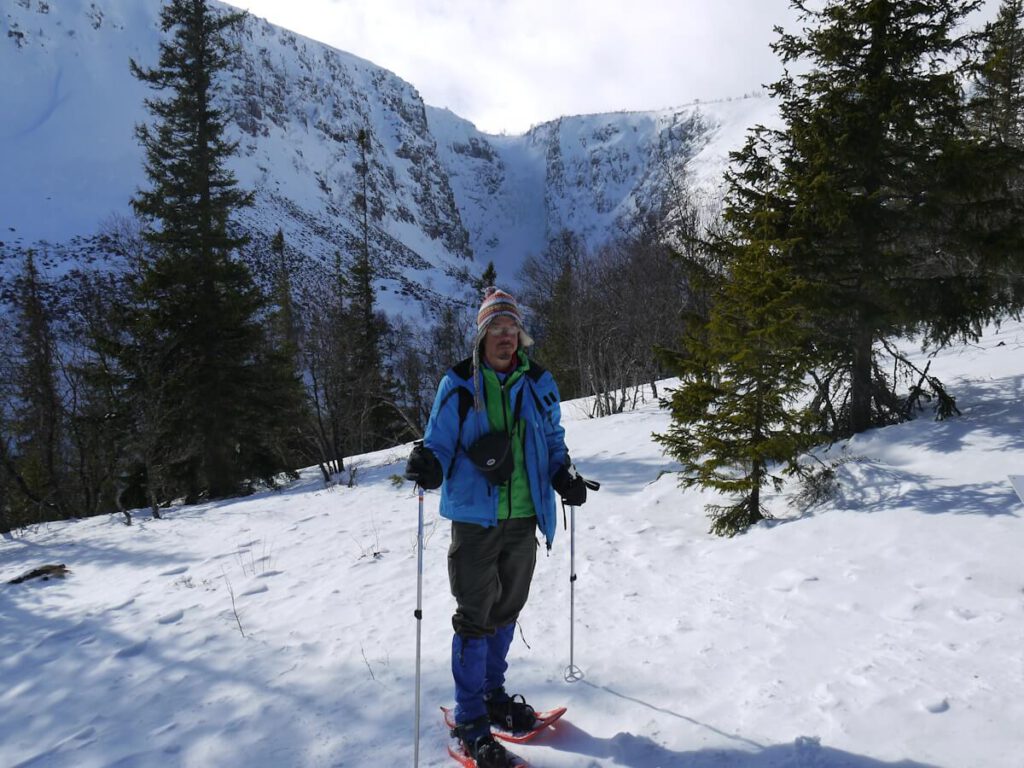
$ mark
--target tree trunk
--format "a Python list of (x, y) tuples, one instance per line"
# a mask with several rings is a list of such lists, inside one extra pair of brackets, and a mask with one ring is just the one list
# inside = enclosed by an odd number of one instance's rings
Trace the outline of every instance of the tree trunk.
[[(748, 509), (746, 523), (746, 528), (764, 519), (760, 509), (760, 480), (752, 486), (748, 501)], [(759, 477), (763, 471), (759, 462), (755, 462), (755, 474)]]
[(858, 329), (852, 341), (849, 428), (852, 434), (863, 432), (873, 425), (872, 416), (873, 333), (868, 329)]

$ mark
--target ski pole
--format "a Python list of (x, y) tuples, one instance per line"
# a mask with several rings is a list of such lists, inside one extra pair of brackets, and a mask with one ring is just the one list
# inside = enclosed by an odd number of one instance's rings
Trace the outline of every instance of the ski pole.
[[(576, 506), (570, 506), (570, 660), (569, 665), (564, 672), (564, 678), (566, 682), (572, 683), (583, 679), (584, 674), (580, 668), (574, 664), (574, 621), (575, 583), (577, 579), (575, 568), (575, 520)], [(595, 492), (600, 489), (600, 483), (592, 480), (583, 479), (584, 485)]]
[(423, 552), (424, 506), (424, 491), (422, 487), (417, 485), (418, 493), (418, 523), (417, 546), (417, 603), (415, 617), (417, 621), (416, 642), (415, 699), (415, 733), (414, 766), (419, 767), (420, 728), (421, 680), (421, 639), (422, 615)]
[(575, 519), (576, 507), (571, 505), (570, 510), (570, 636), (570, 659), (569, 664), (564, 673), (566, 682), (577, 682), (583, 678), (583, 672), (574, 664), (574, 603), (576, 575), (575, 568)]

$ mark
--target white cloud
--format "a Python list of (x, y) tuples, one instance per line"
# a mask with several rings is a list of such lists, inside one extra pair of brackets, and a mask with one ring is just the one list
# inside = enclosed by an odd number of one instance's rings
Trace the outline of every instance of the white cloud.
[(429, 105), (447, 107), (485, 131), (519, 133), (536, 123), (567, 114), (654, 109), (742, 95), (776, 79), (782, 69), (769, 47), (777, 24), (793, 31), (796, 17), (787, 0), (443, 0), (232, 0), (233, 4), (284, 27), (369, 60), (399, 75), (416, 87)]

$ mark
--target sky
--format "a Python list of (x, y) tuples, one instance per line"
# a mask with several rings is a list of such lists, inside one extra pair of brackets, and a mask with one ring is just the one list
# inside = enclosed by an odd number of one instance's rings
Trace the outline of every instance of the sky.
[[(796, 15), (785, 0), (404, 0), (230, 0), (230, 4), (247, 10), (278, 25), (372, 61), (412, 83), (430, 106), (446, 107), (487, 133), (523, 133), (533, 125), (565, 115), (631, 110), (647, 111), (745, 95), (778, 78), (782, 68), (770, 48), (776, 24), (795, 31)], [(981, 15), (993, 15), (998, 2), (989, 0)]]
[(367, 59), (414, 84), (428, 105), (448, 108), (487, 133), (522, 133), (532, 125), (564, 115), (623, 110), (654, 110), (705, 100), (742, 96), (775, 79), (781, 70), (769, 47), (774, 23), (789, 23), (793, 17), (786, 0), (631, 0), (627, 3), (598, 0), (342, 0), (231, 0), (231, 4), (299, 33)]

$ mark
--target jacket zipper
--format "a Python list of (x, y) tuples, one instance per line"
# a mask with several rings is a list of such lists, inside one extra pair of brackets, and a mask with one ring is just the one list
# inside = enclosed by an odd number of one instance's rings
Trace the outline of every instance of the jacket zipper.
[[(503, 382), (501, 386), (502, 398), (502, 408), (503, 420), (505, 423), (505, 431), (509, 438), (509, 449), (512, 453), (513, 467), (514, 474), (514, 460), (515, 456), (514, 449), (514, 437), (509, 429), (508, 418), (508, 411), (511, 407), (510, 396), (508, 398), (508, 410), (506, 407), (506, 398), (509, 394)], [(512, 477), (511, 474), (509, 478), (506, 482), (506, 493), (508, 510), (506, 520), (510, 520), (512, 516)]]

